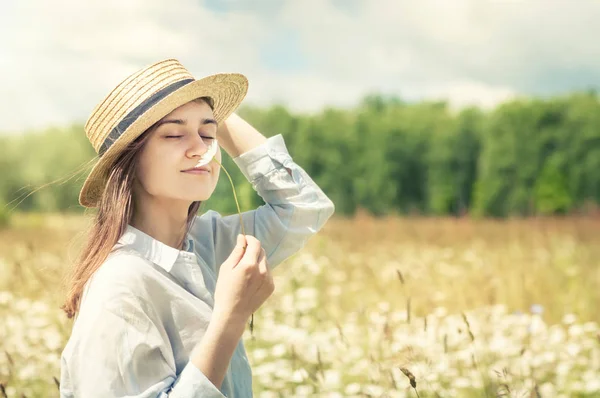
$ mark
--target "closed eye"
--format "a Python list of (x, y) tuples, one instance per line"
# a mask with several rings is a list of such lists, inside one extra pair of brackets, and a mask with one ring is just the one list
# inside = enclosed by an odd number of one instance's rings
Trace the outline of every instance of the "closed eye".
[[(182, 135), (168, 135), (170, 136), (165, 136), (165, 138), (179, 138), (184, 136)], [(207, 139), (214, 140), (215, 138), (216, 137), (205, 136), (201, 136), (202, 138)]]

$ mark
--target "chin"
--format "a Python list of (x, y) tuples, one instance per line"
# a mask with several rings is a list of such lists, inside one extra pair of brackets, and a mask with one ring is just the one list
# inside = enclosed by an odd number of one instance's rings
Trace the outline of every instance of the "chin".
[(186, 201), (205, 201), (209, 199), (212, 195), (214, 193), (214, 189), (210, 189), (210, 187), (193, 187), (196, 189), (192, 189), (188, 186), (186, 187), (180, 187), (179, 189), (180, 195), (178, 195), (178, 199)]
[(212, 193), (202, 193), (204, 194), (190, 195), (189, 200), (194, 201), (204, 201), (209, 200), (212, 195)]

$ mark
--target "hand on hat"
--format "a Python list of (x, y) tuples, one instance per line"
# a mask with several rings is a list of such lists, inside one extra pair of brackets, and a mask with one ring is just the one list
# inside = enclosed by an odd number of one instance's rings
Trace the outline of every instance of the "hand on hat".
[(268, 139), (247, 122), (235, 113), (232, 113), (229, 117), (220, 124), (217, 131), (217, 138), (222, 148), (233, 158), (237, 157), (242, 154), (260, 145)]

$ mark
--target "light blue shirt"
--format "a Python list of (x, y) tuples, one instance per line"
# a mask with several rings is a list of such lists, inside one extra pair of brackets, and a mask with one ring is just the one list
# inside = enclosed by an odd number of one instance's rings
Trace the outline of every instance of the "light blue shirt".
[[(196, 217), (181, 251), (159, 241), (129, 225), (109, 256), (86, 285), (79, 313), (74, 323), (70, 338), (61, 355), (60, 398), (161, 397), (181, 398), (202, 397), (218, 397), (243, 398), (252, 396), (252, 374), (242, 339), (238, 343), (220, 389), (216, 388), (204, 374), (189, 360), (194, 346), (202, 339), (211, 318), (216, 280), (220, 266), (232, 252), (241, 229), (238, 213), (224, 217), (211, 210)], [(268, 265), (272, 269), (302, 248), (310, 237), (319, 231), (334, 211), (334, 204), (290, 156), (281, 135), (271, 137), (263, 144), (233, 159), (266, 204), (242, 214), (245, 231), (259, 240), (266, 252)]]

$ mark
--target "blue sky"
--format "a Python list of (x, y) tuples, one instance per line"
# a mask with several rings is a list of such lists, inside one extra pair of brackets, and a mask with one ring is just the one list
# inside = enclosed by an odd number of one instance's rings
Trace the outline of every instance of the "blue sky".
[(254, 1), (180, 0), (89, 0), (85, 2), (74, 0), (22, 0), (0, 4), (0, 88), (0, 132), (17, 133), (25, 130), (85, 121), (92, 108), (121, 80), (138, 69), (163, 58), (177, 58), (197, 77), (220, 72), (239, 72), (249, 76), (250, 86), (246, 102), (260, 106), (281, 103), (298, 112), (317, 112), (325, 106), (351, 107), (357, 104), (364, 95), (375, 92), (396, 95), (406, 100), (445, 99), (455, 108), (471, 105), (489, 108), (517, 96), (552, 95), (582, 89), (597, 88), (600, 84), (600, 49), (595, 38), (600, 37), (600, 2), (589, 0), (452, 0), (423, 0), (418, 2), (398, 0), (258, 0)]

